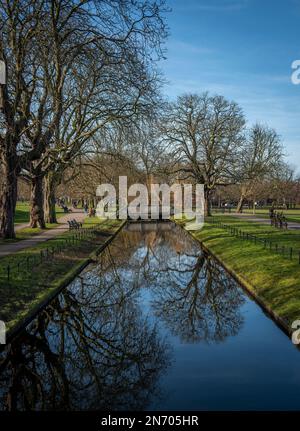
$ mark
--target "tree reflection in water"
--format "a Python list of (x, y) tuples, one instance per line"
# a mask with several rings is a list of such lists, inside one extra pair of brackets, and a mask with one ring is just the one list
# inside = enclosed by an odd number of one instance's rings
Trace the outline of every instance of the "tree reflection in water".
[(25, 409), (65, 409), (109, 409), (113, 410), (130, 409), (138, 410), (146, 408), (152, 397), (159, 397), (158, 379), (167, 368), (170, 360), (170, 350), (168, 345), (157, 332), (156, 325), (150, 324), (139, 312), (134, 290), (125, 289), (118, 279), (111, 274), (106, 279), (96, 280), (93, 271), (86, 277), (77, 279), (70, 289), (64, 291), (36, 320), (33, 325), (9, 346), (2, 359), (0, 373), (1, 397), (2, 409), (16, 410)]
[[(211, 256), (200, 250), (198, 244), (194, 243), (184, 231), (170, 225), (170, 229), (151, 231), (147, 234), (123, 235), (123, 243), (120, 247), (120, 252), (115, 254), (123, 264), (123, 269), (135, 275), (136, 285), (145, 286), (152, 290), (152, 309), (156, 316), (165, 323), (173, 335), (180, 337), (183, 342), (198, 342), (203, 341), (221, 342), (227, 337), (237, 334), (243, 323), (243, 319), (240, 308), (244, 301), (244, 293), (237, 284)], [(130, 257), (124, 254), (124, 250), (131, 250)], [(137, 244), (138, 248), (133, 250)]]
[(244, 301), (242, 292), (217, 263), (208, 254), (204, 253), (199, 256), (190, 256), (183, 264), (181, 260), (181, 271), (174, 271), (174, 266), (166, 266), (159, 271), (168, 275), (158, 276), (159, 281), (155, 290), (156, 295), (153, 304), (156, 315), (163, 319), (174, 335), (180, 337), (182, 341), (189, 342), (209, 341), (218, 342), (222, 341), (227, 337), (237, 334), (243, 322), (243, 318), (240, 312), (240, 307)]
[[(53, 301), (26, 330), (3, 351), (0, 357), (0, 400), (2, 409), (17, 410), (69, 409), (74, 410), (90, 409), (131, 410), (146, 409), (152, 401), (162, 396), (159, 384), (160, 379), (170, 366), (172, 353), (171, 348), (162, 332), (171, 333), (186, 342), (212, 341), (219, 342), (239, 331), (243, 321), (239, 310), (243, 302), (243, 294), (236, 284), (212, 258), (200, 250), (187, 234), (170, 223), (161, 223), (148, 231), (147, 224), (135, 224), (124, 230), (106, 251), (101, 255), (97, 264), (92, 265)], [(146, 288), (150, 294), (150, 319), (146, 316), (141, 302)], [(162, 324), (168, 328), (163, 332)], [(154, 320), (160, 321), (158, 327)]]

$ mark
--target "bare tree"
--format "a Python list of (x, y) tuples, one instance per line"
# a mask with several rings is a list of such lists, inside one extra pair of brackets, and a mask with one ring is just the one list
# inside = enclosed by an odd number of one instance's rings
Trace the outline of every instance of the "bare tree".
[(210, 201), (212, 190), (218, 185), (231, 183), (235, 180), (238, 162), (237, 157), (243, 141), (243, 130), (245, 122), (242, 112), (237, 104), (229, 101), (221, 96), (210, 96), (207, 92), (199, 95), (193, 94), (187, 94), (178, 98), (176, 102), (171, 104), (162, 125), (162, 131), (167, 142), (171, 145), (178, 172), (184, 172), (187, 178), (191, 178), (196, 182), (204, 184), (205, 196), (205, 215), (210, 215)]
[(4, 0), (0, 7), (0, 29), (2, 36), (0, 43), (0, 58), (5, 62), (7, 74), (7, 84), (0, 86), (2, 109), (0, 116), (1, 131), (0, 136), (0, 151), (2, 175), (2, 186), (0, 200), (0, 235), (4, 238), (14, 238), (14, 217), (17, 193), (17, 176), (20, 169), (18, 154), (18, 149), (28, 125), (30, 108), (34, 91), (34, 78), (37, 73), (35, 60), (36, 46), (35, 41), (41, 31), (40, 24), (44, 19), (43, 3), (39, 0)]
[(283, 205), (287, 208), (289, 208), (296, 205), (297, 201), (299, 201), (299, 179), (298, 179), (294, 168), (287, 163), (284, 162), (280, 163), (279, 162), (277, 167), (271, 178), (266, 185), (269, 197), (279, 205)]
[[(2, 213), (1, 230), (3, 236), (13, 236), (13, 220), (15, 204), (17, 171), (23, 169), (32, 182), (31, 213), (31, 226), (44, 226), (43, 201), (43, 179), (47, 174), (47, 182), (51, 176), (49, 172), (60, 162), (65, 166), (73, 159), (98, 129), (107, 122), (135, 114), (137, 110), (151, 102), (152, 90), (156, 86), (157, 74), (151, 66), (164, 55), (161, 43), (166, 35), (166, 29), (161, 13), (165, 10), (164, 1), (155, 2), (149, 1), (136, 2), (129, 0), (118, 2), (111, 0), (35, 0), (7, 1), (1, 10), (6, 39), (0, 50), (10, 70), (16, 70), (10, 74), (11, 84), (10, 92), (16, 100), (11, 103), (5, 88), (1, 89), (4, 102), (3, 126), (7, 136), (3, 136), (3, 169), (7, 171), (7, 184), (2, 195)], [(14, 107), (13, 120), (9, 109)], [(12, 153), (6, 155), (5, 147)], [(11, 40), (15, 49), (11, 50)], [(49, 191), (54, 187), (45, 187)]]
[(237, 208), (237, 212), (242, 212), (244, 202), (246, 198), (252, 197), (255, 202), (254, 190), (258, 181), (262, 181), (267, 178), (270, 178), (276, 171), (280, 165), (283, 155), (281, 142), (279, 137), (275, 130), (260, 124), (255, 124), (248, 133), (246, 139), (239, 156), (240, 169), (240, 173), (239, 177), (243, 180), (240, 183), (240, 196)]
[[(100, 2), (93, 2), (95, 7), (87, 11), (86, 7), (70, 8), (70, 2), (62, 0), (51, 9), (51, 23), (55, 23), (53, 30), (53, 46), (58, 45), (52, 54), (56, 60), (53, 67), (55, 79), (50, 88), (54, 89), (52, 96), (54, 101), (52, 111), (58, 114), (60, 121), (55, 120), (56, 128), (52, 142), (46, 148), (47, 163), (45, 164), (41, 156), (37, 166), (45, 165), (38, 177), (45, 176), (45, 190), (51, 193), (46, 196), (45, 205), (49, 212), (46, 217), (50, 221), (54, 221), (50, 214), (54, 215), (53, 204), (53, 192), (58, 178), (53, 175), (51, 171), (64, 169), (89, 143), (94, 134), (107, 123), (135, 115), (149, 100), (157, 85), (157, 76), (145, 61), (145, 56), (151, 47), (151, 52), (155, 51), (158, 59), (161, 55), (160, 44), (164, 36), (164, 25), (159, 16), (160, 9), (151, 2), (137, 5), (129, 1), (124, 3), (125, 8), (112, 1)], [(106, 27), (107, 7), (115, 17), (110, 27)], [(42, 202), (40, 202), (38, 213), (42, 213)], [(80, 25), (80, 35), (78, 36), (78, 21)], [(32, 226), (36, 224), (33, 213)], [(57, 79), (62, 76), (63, 82)], [(46, 76), (51, 76), (48, 70)]]

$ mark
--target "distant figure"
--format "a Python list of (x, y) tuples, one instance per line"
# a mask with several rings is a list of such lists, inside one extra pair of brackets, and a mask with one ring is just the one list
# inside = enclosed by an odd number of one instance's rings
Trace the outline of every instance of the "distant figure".
[(271, 224), (272, 227), (274, 224), (274, 220), (275, 222), (274, 218), (275, 214), (274, 213), (274, 209), (273, 207), (269, 209), (269, 216)]
[(95, 209), (91, 207), (89, 210), (89, 217), (94, 217), (96, 213)]
[(288, 225), (287, 220), (283, 212), (280, 213), (275, 211), (273, 208), (270, 208), (269, 213), (270, 220), (271, 224), (272, 227), (273, 225), (276, 229), (278, 227), (281, 229), (286, 228), (284, 229), (288, 229)]
[(278, 226), (279, 216), (277, 212), (274, 212), (274, 220), (275, 226), (277, 229)]

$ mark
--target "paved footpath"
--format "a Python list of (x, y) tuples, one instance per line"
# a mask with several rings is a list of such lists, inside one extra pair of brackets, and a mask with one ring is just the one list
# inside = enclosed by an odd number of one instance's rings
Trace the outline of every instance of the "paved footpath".
[[(24, 249), (32, 247), (42, 242), (47, 241), (69, 230), (68, 221), (74, 219), (79, 222), (81, 222), (86, 218), (86, 214), (82, 210), (78, 209), (63, 216), (58, 219), (58, 226), (44, 231), (27, 239), (16, 242), (9, 243), (5, 244), (0, 244), (0, 257), (15, 253)], [(21, 224), (16, 226), (16, 230), (18, 230), (28, 226), (29, 223), (25, 224)]]
[[(225, 213), (221, 215), (231, 216), (248, 221), (254, 222), (267, 225), (270, 226), (270, 220), (266, 218), (264, 218), (254, 215), (252, 215), (244, 213), (241, 214), (237, 213)], [(300, 223), (294, 222), (289, 222), (288, 220), (288, 229), (293, 230), (300, 230)]]

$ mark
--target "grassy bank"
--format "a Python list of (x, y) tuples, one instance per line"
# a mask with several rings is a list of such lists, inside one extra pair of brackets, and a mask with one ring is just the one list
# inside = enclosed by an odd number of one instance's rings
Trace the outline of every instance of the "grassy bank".
[[(74, 231), (67, 232), (48, 241), (42, 243), (35, 247), (26, 249), (12, 255), (7, 256), (0, 259), (0, 319), (5, 322), (10, 333), (27, 320), (30, 315), (54, 293), (67, 283), (91, 260), (90, 256), (108, 241), (121, 226), (123, 222), (116, 220), (106, 220), (97, 225), (88, 220), (86, 226), (94, 227), (94, 232), (81, 237), (77, 234), (77, 239)], [(8, 280), (7, 267), (11, 268)], [(57, 251), (52, 254), (53, 249)]]
[[(199, 231), (191, 232), (191, 234), (219, 259), (229, 271), (233, 273), (258, 300), (264, 305), (266, 309), (274, 314), (287, 330), (290, 330), (290, 326), (293, 321), (300, 318), (300, 266), (297, 259), (288, 260), (272, 251), (263, 248), (262, 244), (256, 244), (231, 235), (227, 230), (218, 227), (208, 218), (203, 229)], [(300, 246), (299, 234), (291, 231), (287, 232), (277, 230), (268, 226), (256, 224), (233, 218), (219, 216), (224, 223), (232, 225), (244, 231), (279, 241), (283, 244)]]

